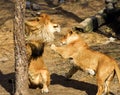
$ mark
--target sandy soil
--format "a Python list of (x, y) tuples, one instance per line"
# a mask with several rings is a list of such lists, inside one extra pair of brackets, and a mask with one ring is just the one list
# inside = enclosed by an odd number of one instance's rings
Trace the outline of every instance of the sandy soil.
[[(72, 76), (71, 80), (67, 81), (64, 75), (69, 69), (72, 65), (73, 64), (70, 64), (68, 60), (63, 59), (57, 54), (51, 50), (49, 46), (45, 46), (44, 60), (47, 65), (49, 70), (51, 74), (51, 84), (49, 87), (50, 92), (45, 95), (95, 95), (97, 91), (96, 81), (95, 77), (90, 76), (82, 71), (78, 71), (77, 73)], [(0, 95), (11, 95), (14, 91), (14, 84), (10, 82), (14, 80), (14, 50), (13, 37), (13, 33), (14, 7), (14, 3), (10, 1), (13, 1), (11, 0), (0, 0), (0, 29), (0, 52), (1, 50), (0, 57)], [(54, 6), (50, 3), (52, 2), (47, 2), (47, 0), (36, 0), (36, 2), (41, 5), (40, 6), (41, 10), (38, 11), (26, 10), (26, 18), (28, 18), (32, 17), (34, 13), (39, 12), (44, 12), (49, 14), (54, 21), (55, 22), (60, 24), (62, 29), (61, 33), (56, 35), (56, 42), (57, 44), (57, 40), (64, 34), (67, 29), (71, 29), (73, 26), (77, 25), (84, 19), (95, 14), (99, 11), (104, 8), (104, 4), (103, 0), (88, 0), (89, 2), (87, 6), (85, 4), (75, 3), (70, 3), (62, 4), (58, 6)], [(106, 36), (92, 31), (88, 33), (81, 33), (81, 34), (87, 43), (94, 49), (104, 53), (113, 57), (119, 62), (120, 60), (120, 48), (119, 50), (120, 44), (120, 40), (116, 40), (115, 42), (107, 44), (105, 44), (108, 40), (110, 36)], [(112, 95), (120, 95), (120, 85), (118, 84), (118, 80), (116, 76), (115, 77), (113, 81), (112, 81), (110, 89), (111, 89)], [(30, 89), (30, 92), (34, 95), (41, 95), (40, 90), (38, 89)], [(101, 28), (103, 29), (102, 30), (106, 31), (106, 29), (113, 30), (109, 27), (105, 26)]]

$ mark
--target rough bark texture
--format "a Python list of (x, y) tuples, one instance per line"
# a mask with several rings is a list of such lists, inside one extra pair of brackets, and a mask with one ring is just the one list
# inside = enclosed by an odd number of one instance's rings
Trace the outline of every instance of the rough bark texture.
[(26, 53), (25, 42), (24, 34), (25, 36), (24, 28), (24, 24), (25, 8), (25, 0), (15, 0), (15, 16), (14, 27), (15, 25), (14, 30), (14, 36), (15, 52), (15, 79), (16, 77), (15, 84), (15, 95), (28, 95), (28, 75), (27, 71), (28, 65)]

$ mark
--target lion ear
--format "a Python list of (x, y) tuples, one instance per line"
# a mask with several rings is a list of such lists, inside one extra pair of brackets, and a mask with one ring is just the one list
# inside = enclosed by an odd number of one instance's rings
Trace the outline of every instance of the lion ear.
[(70, 35), (74, 33), (73, 32), (71, 29), (69, 32)]
[(38, 17), (37, 16), (36, 21), (40, 21), (40, 18)]

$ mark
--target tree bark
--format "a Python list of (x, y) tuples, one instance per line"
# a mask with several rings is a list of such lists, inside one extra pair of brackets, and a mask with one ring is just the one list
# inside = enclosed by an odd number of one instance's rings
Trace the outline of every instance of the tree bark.
[(25, 9), (25, 0), (15, 0), (15, 14), (14, 29), (14, 42), (15, 46), (14, 50), (15, 54), (15, 79), (16, 77), (15, 82), (15, 95), (31, 95), (29, 94), (28, 93), (28, 69), (27, 71), (28, 67), (28, 63), (26, 54), (25, 41), (25, 37), (24, 39), (25, 35), (24, 26), (26, 25), (24, 25)]

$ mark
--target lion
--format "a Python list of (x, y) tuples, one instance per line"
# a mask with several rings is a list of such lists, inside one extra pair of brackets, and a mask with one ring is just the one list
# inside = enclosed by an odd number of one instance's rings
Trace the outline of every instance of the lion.
[(37, 40), (41, 39), (45, 42), (50, 42), (54, 40), (55, 38), (54, 33), (56, 32), (60, 32), (60, 25), (58, 24), (53, 23), (52, 20), (51, 20), (49, 15), (44, 13), (42, 13), (37, 17), (35, 18), (30, 20), (26, 20), (25, 23), (25, 30), (26, 40), (36, 39)]
[(49, 92), (48, 87), (50, 84), (50, 74), (47, 67), (44, 62), (42, 54), (43, 54), (44, 50), (44, 45), (43, 41), (37, 40), (33, 41), (35, 40), (33, 40), (26, 43), (26, 49), (29, 63), (28, 67), (28, 71), (29, 85), (31, 87), (37, 87), (41, 88), (41, 92), (43, 93), (47, 93)]
[(102, 53), (93, 50), (88, 47), (87, 43), (84, 42), (81, 37), (78, 33), (73, 31), (69, 31), (63, 38), (61, 41), (61, 46), (57, 46), (53, 44), (51, 45), (51, 49), (53, 50), (59, 54), (64, 58), (68, 58), (72, 61), (74, 65), (69, 71), (66, 75), (67, 78), (71, 78), (73, 74), (80, 70), (87, 72), (92, 75), (96, 75), (97, 82), (98, 88), (97, 94), (95, 95), (101, 95), (106, 94), (108, 95), (109, 93), (109, 85), (113, 78), (116, 73), (120, 84), (120, 70), (116, 61), (112, 58)]

